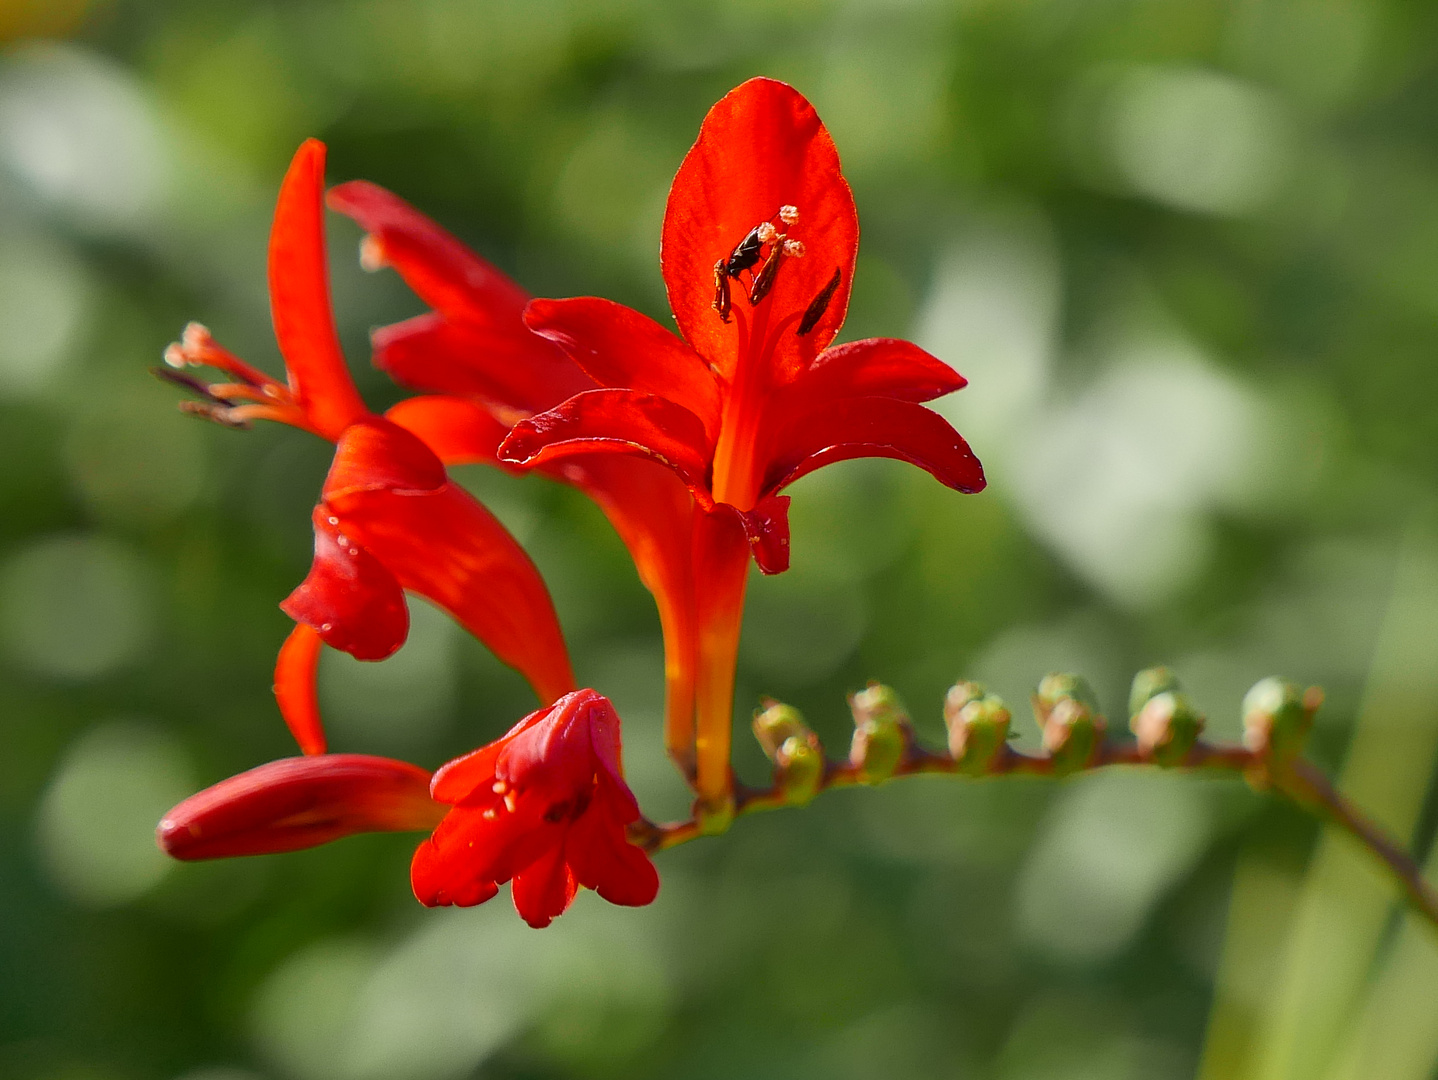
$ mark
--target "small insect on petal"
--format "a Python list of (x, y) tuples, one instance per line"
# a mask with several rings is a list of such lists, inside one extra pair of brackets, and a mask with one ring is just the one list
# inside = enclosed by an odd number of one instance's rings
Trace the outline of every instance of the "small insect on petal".
[(765, 221), (750, 231), (734, 248), (727, 260), (723, 261), (724, 272), (730, 277), (737, 277), (742, 271), (750, 269), (759, 261), (764, 243), (769, 242), (765, 238), (767, 225), (767, 235), (772, 239), (774, 227)]
[(803, 336), (812, 331), (826, 311), (841, 281), (841, 270), (836, 268), (830, 280), (811, 302), (805, 312), (796, 331), (798, 336)]

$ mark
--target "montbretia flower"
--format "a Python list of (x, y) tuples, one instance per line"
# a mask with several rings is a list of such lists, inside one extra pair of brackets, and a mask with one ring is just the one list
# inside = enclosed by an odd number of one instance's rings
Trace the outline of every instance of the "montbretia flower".
[(830, 347), (846, 313), (858, 244), (857, 214), (834, 144), (810, 104), (789, 85), (756, 78), (735, 89), (710, 111), (670, 190), (662, 236), (661, 267), (681, 337), (628, 307), (597, 298), (531, 301), (526, 324), (564, 350), (598, 385), (517, 424), (500, 448), (500, 458), (529, 466), (614, 454), (639, 456), (671, 468), (700, 504), (692, 550), (698, 641), (698, 770), (701, 795), (713, 798), (728, 792), (733, 677), (749, 550), (764, 572), (782, 572), (790, 562), (786, 486), (824, 464), (856, 457), (893, 457), (919, 465), (952, 489), (974, 493), (986, 485), (980, 462), (945, 419), (921, 404), (962, 387), (966, 380), (909, 341), (874, 339)]
[[(444, 609), (529, 680), (540, 700), (551, 701), (575, 687), (569, 659), (549, 593), (529, 557), (497, 520), (449, 477), (439, 457), (400, 415), (378, 416), (367, 410), (348, 372), (331, 313), (323, 222), (324, 145), (312, 139), (300, 147), (281, 186), (269, 247), (269, 281), (273, 320), (288, 379), (280, 383), (219, 346), (204, 328), (193, 324), (166, 353), (170, 379), (200, 394), (201, 401), (185, 403), (189, 410), (228, 425), (244, 426), (254, 419), (269, 419), (301, 428), (336, 443), (336, 453), (314, 516), (316, 554), (308, 577), (281, 606), (298, 623), (279, 653), (275, 687), (282, 713), (305, 753), (323, 753), (325, 741), (316, 700), (315, 677), (321, 641), (368, 661), (387, 657), (404, 642), (409, 627), (404, 591), (417, 593)], [(209, 366), (228, 375), (228, 382), (204, 383), (186, 369)]]
[(433, 775), (409, 763), (362, 755), (326, 754), (275, 761), (223, 781), (181, 803), (164, 816), (156, 831), (161, 848), (177, 859), (191, 860), (292, 851), (363, 832), (434, 830), (414, 854), (411, 875), (415, 896), (426, 905), (475, 905), (493, 897), (501, 884), (512, 880), (514, 905), (530, 925), (542, 928), (567, 909), (580, 887), (590, 888), (614, 904), (647, 905), (658, 893), (658, 876), (646, 853), (627, 839), (626, 828), (641, 816), (623, 776), (619, 718), (608, 700), (592, 690), (581, 689), (530, 715), (494, 743), (445, 765)]
[[(353, 218), (366, 232), (361, 251), (366, 268), (392, 267), (432, 310), (403, 322), (377, 329), (372, 334), (374, 362), (400, 384), (423, 392), (392, 407), (388, 418), (419, 435), (446, 464), (483, 463), (513, 470), (517, 467), (496, 457), (499, 445), (514, 424), (599, 385), (557, 345), (525, 328), (522, 314), (530, 298), (517, 284), (399, 197), (371, 183), (357, 180), (339, 184), (327, 193), (330, 207)], [(539, 471), (582, 490), (601, 508), (630, 552), (641, 579), (656, 598), (666, 647), (666, 746), (686, 775), (693, 773), (694, 632), (690, 548), (694, 502), (682, 483), (662, 465), (635, 457), (595, 456), (539, 466)]]
[(608, 700), (591, 690), (580, 690), (524, 718), (501, 739), (436, 771), (431, 787), (432, 798), (453, 807), (431, 837), (419, 846), (412, 863), (412, 883), (417, 897), (425, 904), (469, 906), (490, 899), (502, 883), (512, 880), (515, 906), (531, 926), (543, 927), (568, 907), (579, 886), (590, 887), (612, 903), (638, 907), (653, 901), (658, 889), (658, 875), (645, 852), (626, 840), (626, 827), (640, 818), (638, 806), (621, 773), (620, 721)]

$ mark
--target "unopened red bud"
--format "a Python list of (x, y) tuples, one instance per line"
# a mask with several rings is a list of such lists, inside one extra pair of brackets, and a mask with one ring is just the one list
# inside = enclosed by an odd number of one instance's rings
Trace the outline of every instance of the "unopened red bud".
[(1204, 728), (1205, 720), (1182, 693), (1167, 691), (1150, 696), (1130, 721), (1130, 727), (1136, 738), (1141, 755), (1163, 767), (1177, 766), (1186, 759)]
[(1129, 699), (1129, 717), (1136, 717), (1150, 699), (1160, 694), (1168, 692), (1178, 692), (1180, 688), (1179, 680), (1168, 667), (1158, 666), (1143, 670), (1136, 674), (1132, 683)]
[(1243, 702), (1244, 744), (1254, 753), (1264, 755), (1272, 762), (1289, 762), (1300, 754), (1313, 723), (1315, 714), (1322, 701), (1322, 692), (1315, 687), (1303, 693), (1296, 685), (1271, 676), (1254, 685), (1245, 696)]
[(850, 704), (856, 726), (850, 753), (851, 764), (859, 771), (859, 778), (863, 783), (875, 784), (892, 777), (912, 738), (912, 727), (905, 708), (892, 688), (872, 682), (866, 689), (851, 696)]
[(948, 728), (948, 744), (951, 755), (963, 772), (977, 775), (988, 771), (998, 753), (1007, 743), (1011, 715), (1001, 698), (987, 693), (978, 683), (959, 683), (950, 689), (945, 701), (945, 721)]

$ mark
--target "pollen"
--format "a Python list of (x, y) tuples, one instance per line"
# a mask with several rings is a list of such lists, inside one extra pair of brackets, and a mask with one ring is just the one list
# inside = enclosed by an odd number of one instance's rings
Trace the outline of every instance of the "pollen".
[(791, 226), (796, 223), (799, 217), (799, 212), (796, 206), (786, 204), (780, 207), (778, 214), (779, 218), (787, 225)]
[(516, 811), (517, 803), (516, 797), (514, 791), (510, 791), (504, 795), (504, 804), (509, 812), (513, 813)]
[(375, 272), (384, 268), (386, 264), (383, 245), (379, 238), (371, 234), (366, 234), (361, 240), (359, 250), (359, 259), (362, 269), (368, 272)]
[(756, 235), (760, 243), (765, 244), (773, 242), (778, 233), (776, 227), (770, 222), (766, 221), (757, 226)]
[(496, 780), (491, 789), (495, 795), (504, 795), (508, 790), (508, 786), (504, 780)]
[(801, 258), (805, 253), (805, 246), (801, 241), (785, 239), (783, 246), (784, 252), (787, 257), (794, 258)]

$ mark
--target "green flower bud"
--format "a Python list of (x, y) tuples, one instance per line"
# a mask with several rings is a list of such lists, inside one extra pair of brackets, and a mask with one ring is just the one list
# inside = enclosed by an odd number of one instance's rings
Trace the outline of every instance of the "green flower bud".
[(1141, 671), (1134, 676), (1129, 697), (1129, 714), (1131, 718), (1136, 717), (1150, 699), (1160, 694), (1168, 692), (1178, 692), (1180, 688), (1179, 680), (1168, 667), (1158, 666)]
[(801, 806), (811, 801), (820, 789), (824, 771), (824, 757), (817, 738), (811, 733), (807, 737), (792, 735), (778, 747), (774, 758), (776, 784), (787, 804)]
[(1140, 752), (1145, 757), (1164, 767), (1176, 766), (1184, 761), (1204, 728), (1205, 721), (1181, 692), (1165, 691), (1149, 697), (1130, 721), (1130, 727), (1136, 738)]
[(763, 698), (763, 707), (755, 712), (752, 724), (754, 734), (770, 761), (776, 760), (779, 749), (785, 741), (794, 736), (812, 737), (812, 732), (797, 709), (769, 698)]
[(947, 692), (944, 705), (944, 711), (946, 723), (951, 723), (954, 717), (971, 701), (982, 699), (987, 695), (987, 691), (983, 684), (971, 681), (958, 681)]
[(1252, 751), (1279, 762), (1291, 761), (1301, 753), (1318, 707), (1322, 701), (1322, 692), (1315, 687), (1304, 693), (1296, 685), (1271, 676), (1254, 685), (1245, 696), (1243, 702), (1244, 744)]
[[(945, 715), (950, 753), (962, 772), (978, 775), (988, 771), (997, 755), (1007, 742), (1011, 716), (1003, 701), (997, 696), (984, 693), (982, 687), (971, 683), (957, 686), (951, 690), (946, 702)], [(978, 689), (977, 696), (969, 696), (956, 711), (951, 707), (958, 696), (954, 692), (965, 686)]]
[(864, 783), (877, 784), (891, 777), (903, 757), (912, 738), (910, 721), (904, 706), (892, 688), (872, 682), (866, 689), (851, 696), (850, 704), (856, 726), (850, 753), (850, 762), (859, 772), (859, 779)]
[(1035, 714), (1041, 730), (1042, 744), (1052, 759), (1055, 776), (1064, 776), (1085, 767), (1092, 761), (1106, 731), (1106, 721), (1100, 713), (1097, 698), (1091, 686), (1082, 676), (1054, 672), (1042, 680), (1034, 699)]

